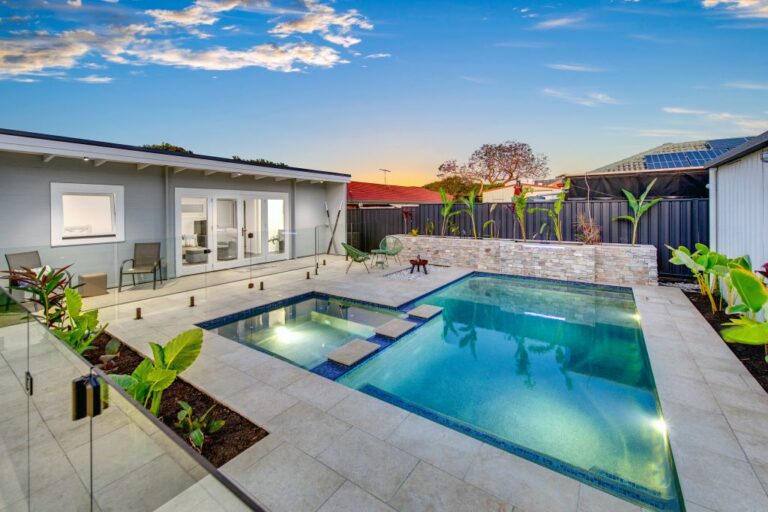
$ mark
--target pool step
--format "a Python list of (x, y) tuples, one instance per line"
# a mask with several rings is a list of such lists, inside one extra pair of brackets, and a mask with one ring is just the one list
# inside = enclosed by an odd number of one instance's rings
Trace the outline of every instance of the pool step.
[(436, 306), (425, 304), (423, 304), (407, 312), (409, 316), (420, 320), (428, 320), (442, 313), (443, 309), (444, 308)]
[(416, 323), (400, 319), (393, 319), (386, 323), (379, 326), (375, 329), (376, 334), (385, 338), (392, 339), (398, 339), (419, 325)]
[(327, 354), (327, 359), (345, 366), (350, 367), (380, 348), (380, 346), (374, 343), (360, 339), (355, 339)]

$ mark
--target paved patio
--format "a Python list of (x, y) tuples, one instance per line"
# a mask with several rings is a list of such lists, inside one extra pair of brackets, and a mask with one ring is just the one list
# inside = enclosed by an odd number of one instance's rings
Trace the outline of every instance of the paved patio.
[[(270, 432), (269, 436), (224, 466), (221, 470), (271, 511), (409, 510), (612, 511), (640, 511), (639, 507), (447, 428), (207, 331), (202, 355), (183, 377)], [(768, 510), (768, 432), (768, 396), (678, 289), (658, 287), (633, 288), (688, 512)], [(345, 264), (340, 258), (321, 268), (319, 276), (307, 281), (303, 270), (263, 278), (266, 290), (248, 289), (245, 282), (228, 283), (195, 292), (197, 307), (188, 308), (188, 292), (102, 309), (102, 318), (110, 322), (110, 331), (135, 348), (149, 355), (147, 342), (166, 340), (195, 323), (313, 290), (396, 306), (467, 274), (467, 269), (447, 268), (412, 281), (384, 279), (382, 270), (366, 274), (361, 265), (344, 274)], [(177, 498), (193, 503), (205, 480)], [(142, 306), (145, 320), (132, 320), (135, 306)], [(105, 425), (98, 435), (106, 436), (121, 427)]]

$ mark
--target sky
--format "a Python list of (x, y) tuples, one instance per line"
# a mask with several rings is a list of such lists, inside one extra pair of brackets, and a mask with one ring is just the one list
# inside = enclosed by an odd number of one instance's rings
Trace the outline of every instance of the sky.
[(619, 0), (562, 2), (385, 0), (189, 0), (154, 3), (124, 0), (0, 1), (0, 127), (138, 145), (166, 141), (202, 154), (270, 159), (301, 167), (349, 173), (357, 180), (383, 182), (385, 167), (389, 184), (420, 185), (434, 180), (438, 165), (448, 159), (466, 160), (479, 145), (513, 140), (525, 142), (549, 158), (551, 176), (587, 171), (666, 142), (752, 135), (768, 130), (768, 0)]

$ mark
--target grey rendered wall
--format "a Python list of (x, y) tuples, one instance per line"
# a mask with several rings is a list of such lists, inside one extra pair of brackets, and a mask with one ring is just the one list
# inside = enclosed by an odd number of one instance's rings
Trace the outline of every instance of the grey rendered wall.
[(764, 236), (768, 223), (768, 205), (765, 198), (768, 191), (768, 182), (765, 178), (768, 165), (762, 162), (759, 151), (717, 169), (715, 219), (712, 226), (717, 251), (732, 257), (749, 255), (755, 268), (768, 260), (768, 237)]
[[(72, 265), (71, 274), (98, 271), (107, 272), (112, 284), (115, 280), (116, 270), (122, 260), (131, 257), (134, 240), (162, 240), (165, 236), (165, 202), (162, 171), (155, 167), (137, 172), (135, 165), (107, 163), (95, 169), (92, 163), (70, 159), (56, 159), (44, 164), (39, 156), (0, 153), (0, 244), (0, 252), (4, 253), (38, 250), (44, 263), (54, 266)], [(125, 232), (126, 242), (52, 248), (50, 244), (50, 182), (122, 185), (125, 187)], [(0, 266), (6, 269), (6, 262), (3, 256)]]

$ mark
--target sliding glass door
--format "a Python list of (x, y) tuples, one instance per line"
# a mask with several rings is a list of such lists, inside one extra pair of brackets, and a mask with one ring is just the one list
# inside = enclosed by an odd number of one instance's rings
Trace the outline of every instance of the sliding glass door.
[(178, 275), (183, 275), (237, 267), (289, 258), (291, 239), (288, 223), (288, 194), (278, 193), (208, 190), (202, 189), (176, 189), (176, 233), (177, 245), (176, 266)]

